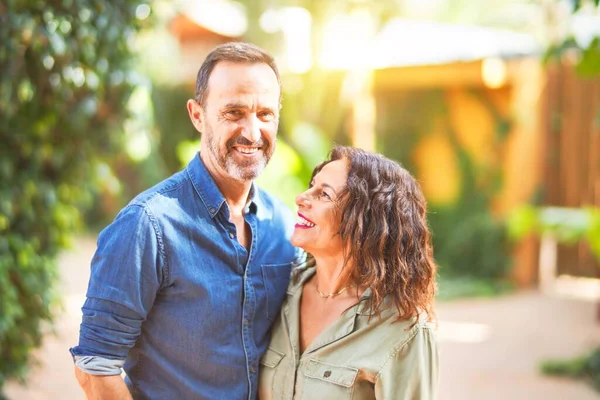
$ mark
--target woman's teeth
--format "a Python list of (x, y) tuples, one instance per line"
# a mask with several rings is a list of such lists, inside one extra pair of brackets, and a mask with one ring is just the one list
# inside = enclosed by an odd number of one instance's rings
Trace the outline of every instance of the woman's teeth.
[(315, 225), (315, 224), (301, 217), (298, 217), (298, 224), (309, 227), (314, 227)]

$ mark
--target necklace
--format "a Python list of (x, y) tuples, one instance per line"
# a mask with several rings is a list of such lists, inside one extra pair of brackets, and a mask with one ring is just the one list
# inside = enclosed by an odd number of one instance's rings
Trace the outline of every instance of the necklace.
[(317, 284), (315, 287), (316, 290), (319, 295), (323, 298), (329, 298), (337, 296), (341, 294), (345, 291), (350, 288), (356, 287), (356, 285), (355, 284), (346, 286), (339, 290), (340, 291), (329, 293), (330, 294), (325, 294), (320, 291)]

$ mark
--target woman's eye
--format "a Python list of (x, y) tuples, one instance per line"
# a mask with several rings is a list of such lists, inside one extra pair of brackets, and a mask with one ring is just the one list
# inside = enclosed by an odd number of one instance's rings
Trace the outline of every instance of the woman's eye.
[(327, 193), (323, 191), (324, 192), (321, 192), (322, 197), (323, 197), (330, 200), (331, 198)]

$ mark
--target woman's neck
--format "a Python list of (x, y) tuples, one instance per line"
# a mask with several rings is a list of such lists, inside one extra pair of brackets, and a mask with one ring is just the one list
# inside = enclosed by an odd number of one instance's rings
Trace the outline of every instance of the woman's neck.
[(316, 273), (312, 280), (318, 290), (322, 295), (326, 295), (339, 292), (350, 286), (356, 285), (351, 273), (353, 269), (353, 267), (349, 261), (347, 264), (341, 256), (324, 256), (320, 257), (315, 257)]

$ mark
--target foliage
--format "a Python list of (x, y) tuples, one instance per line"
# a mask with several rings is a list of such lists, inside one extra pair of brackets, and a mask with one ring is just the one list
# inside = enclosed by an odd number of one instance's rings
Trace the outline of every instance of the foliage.
[[(115, 155), (105, 167), (106, 177), (102, 179), (94, 195), (94, 206), (85, 212), (85, 226), (93, 231), (99, 231), (110, 223), (119, 210), (138, 194), (181, 169), (191, 158), (191, 154), (187, 151), (182, 155), (182, 147), (198, 138), (198, 134), (191, 124), (186, 109), (186, 102), (193, 94), (193, 89), (182, 85), (170, 86), (156, 83), (148, 84), (146, 88), (137, 87), (128, 103), (129, 113), (133, 115), (125, 121), (123, 134), (125, 151)], [(198, 151), (199, 145), (194, 142), (193, 153)], [(142, 154), (136, 155), (143, 148)]]
[[(573, 35), (570, 35), (547, 48), (543, 60), (547, 62), (557, 59), (565, 52), (575, 52), (578, 56), (578, 60), (574, 70), (581, 76), (587, 78), (592, 78), (600, 74), (600, 36), (593, 37), (588, 43), (579, 43)], [(596, 10), (596, 16), (600, 9), (600, 0), (570, 0), (572, 7), (571, 11), (574, 16), (581, 13), (583, 9), (592, 10)], [(551, 7), (553, 3), (548, 3), (547, 6)]]
[[(180, 142), (198, 139), (199, 134), (190, 122), (187, 112), (186, 107), (187, 100), (194, 97), (194, 89), (193, 85), (162, 85), (154, 85), (152, 91), (152, 101), (156, 126), (160, 134), (159, 142), (156, 149), (161, 160), (163, 160), (168, 175), (182, 169), (181, 161), (178, 157), (177, 147)], [(189, 159), (183, 161), (187, 163)]]
[(509, 282), (501, 280), (493, 280), (482, 278), (475, 278), (467, 276), (458, 276), (450, 277), (443, 275), (438, 277), (438, 291), (435, 298), (439, 301), (448, 301), (461, 298), (470, 297), (475, 297), (482, 298), (493, 297), (510, 292), (514, 288)]
[(440, 266), (440, 273), (449, 276), (458, 276), (476, 278), (487, 280), (499, 280), (504, 279), (510, 265), (510, 255), (505, 226), (502, 222), (496, 219), (489, 211), (481, 210), (475, 210), (470, 214), (466, 208), (460, 207), (454, 207), (450, 209), (444, 210), (436, 209), (429, 217), (431, 228), (433, 232), (434, 246), (436, 259)]
[(588, 381), (596, 390), (600, 391), (600, 348), (597, 348), (590, 353), (570, 360), (550, 360), (546, 361), (541, 364), (541, 372), (547, 375), (562, 376), (577, 379), (582, 379)]
[(513, 240), (518, 240), (530, 234), (543, 235), (552, 235), (559, 243), (572, 244), (581, 241), (587, 242), (596, 259), (600, 261), (600, 209), (591, 207), (579, 209), (554, 207), (536, 207), (529, 205), (524, 205), (513, 212), (508, 219), (508, 229), (509, 235)]
[[(433, 234), (434, 254), (444, 278), (463, 278), (475, 282), (503, 280), (510, 265), (510, 253), (505, 224), (491, 213), (491, 202), (502, 186), (501, 165), (493, 166), (484, 171), (475, 163), (471, 156), (459, 142), (450, 121), (448, 106), (444, 91), (439, 89), (429, 89), (395, 94), (380, 94), (378, 100), (379, 107), (378, 114), (378, 149), (388, 156), (398, 160), (418, 177), (419, 169), (413, 158), (415, 146), (431, 132), (437, 131), (448, 141), (457, 160), (460, 179), (460, 191), (457, 199), (450, 204), (430, 204), (428, 219)], [(489, 113), (495, 118), (495, 148), (501, 148), (511, 124), (492, 108)], [(469, 94), (487, 107), (493, 107), (486, 102), (483, 94), (473, 91)]]
[(51, 321), (56, 298), (55, 284), (57, 275), (55, 256), (69, 241), (69, 236), (78, 225), (81, 207), (89, 204), (95, 183), (93, 177), (97, 163), (119, 149), (125, 102), (137, 80), (131, 69), (130, 42), (151, 9), (140, 0), (124, 0), (117, 2), (98, 0), (68, 0), (48, 2), (37, 0), (7, 0), (0, 4), (0, 143), (0, 288), (0, 389), (7, 378), (24, 379), (31, 350), (40, 345), (44, 323)]

